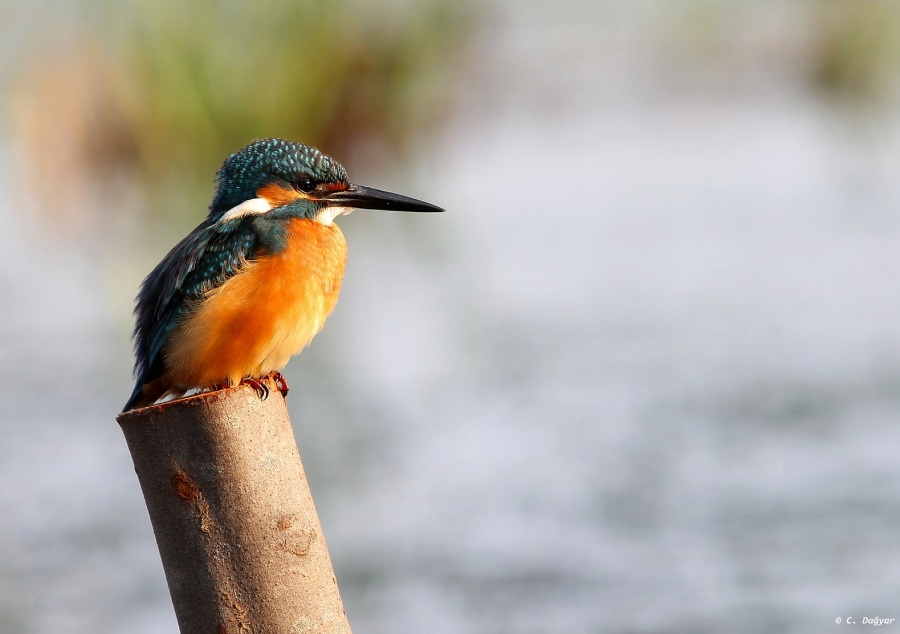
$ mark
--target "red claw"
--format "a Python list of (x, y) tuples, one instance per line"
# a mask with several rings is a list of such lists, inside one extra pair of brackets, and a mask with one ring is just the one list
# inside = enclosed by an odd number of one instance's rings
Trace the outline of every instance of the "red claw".
[(248, 385), (253, 388), (262, 402), (268, 398), (270, 391), (268, 385), (265, 384), (264, 380), (251, 377), (246, 377), (239, 383), (242, 385)]
[(276, 371), (270, 375), (275, 382), (283, 397), (288, 394), (289, 388), (287, 383), (281, 373)]

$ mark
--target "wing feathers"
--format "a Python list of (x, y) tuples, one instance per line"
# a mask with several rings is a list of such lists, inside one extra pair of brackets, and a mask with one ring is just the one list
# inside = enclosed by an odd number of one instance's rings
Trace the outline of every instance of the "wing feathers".
[(137, 297), (135, 339), (136, 364), (134, 369), (138, 387), (158, 378), (165, 372), (161, 352), (169, 333), (192, 311), (192, 304), (210, 289), (215, 288), (240, 271), (245, 262), (256, 258), (259, 246), (259, 239), (252, 225), (252, 217), (238, 217), (229, 221), (211, 224), (205, 221), (174, 247), (146, 278)]

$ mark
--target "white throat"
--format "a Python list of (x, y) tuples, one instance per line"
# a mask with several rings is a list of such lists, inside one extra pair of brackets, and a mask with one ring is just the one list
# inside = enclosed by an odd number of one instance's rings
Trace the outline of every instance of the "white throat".
[(352, 212), (354, 208), (350, 207), (327, 207), (323, 209), (316, 215), (315, 220), (325, 225), (331, 225), (334, 219), (335, 218), (340, 215), (346, 215)]

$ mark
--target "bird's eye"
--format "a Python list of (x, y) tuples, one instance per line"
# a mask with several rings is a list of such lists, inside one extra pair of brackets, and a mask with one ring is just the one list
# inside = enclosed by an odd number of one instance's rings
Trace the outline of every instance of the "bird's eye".
[(315, 180), (308, 178), (300, 179), (296, 184), (297, 189), (305, 193), (309, 193), (315, 190), (317, 184)]

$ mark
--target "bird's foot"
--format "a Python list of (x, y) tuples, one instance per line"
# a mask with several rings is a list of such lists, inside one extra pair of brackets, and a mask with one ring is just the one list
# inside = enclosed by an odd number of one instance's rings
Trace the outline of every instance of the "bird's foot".
[(268, 375), (276, 384), (283, 397), (287, 395), (289, 390), (289, 387), (285, 379), (281, 373), (276, 371)]
[(260, 400), (264, 401), (268, 398), (270, 391), (264, 380), (251, 377), (246, 377), (239, 383), (242, 385), (248, 385), (253, 388)]

